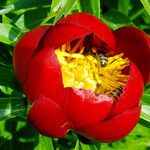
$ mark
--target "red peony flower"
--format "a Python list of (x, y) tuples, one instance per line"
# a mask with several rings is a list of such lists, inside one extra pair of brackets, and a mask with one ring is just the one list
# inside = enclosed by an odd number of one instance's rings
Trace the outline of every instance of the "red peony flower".
[(133, 27), (123, 27), (112, 32), (109, 27), (92, 15), (85, 13), (74, 13), (62, 19), (54, 26), (42, 26), (34, 29), (24, 35), (15, 46), (13, 58), (14, 62), (14, 66), (17, 78), (21, 85), (31, 105), (28, 114), (28, 118), (32, 125), (42, 134), (53, 137), (62, 137), (66, 135), (69, 130), (73, 130), (78, 133), (88, 138), (100, 141), (107, 142), (119, 140), (123, 138), (134, 128), (138, 121), (140, 116), (141, 106), (139, 102), (143, 92), (143, 88), (150, 80), (150, 65), (149, 61), (150, 57), (150, 38), (142, 31)]

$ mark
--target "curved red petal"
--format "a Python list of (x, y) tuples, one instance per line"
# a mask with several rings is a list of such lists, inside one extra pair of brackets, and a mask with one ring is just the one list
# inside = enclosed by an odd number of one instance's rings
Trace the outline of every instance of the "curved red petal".
[(112, 107), (113, 103), (113, 99), (112, 98), (105, 95), (96, 95), (91, 91), (90, 90), (78, 89), (66, 88), (65, 91), (66, 95), (68, 98), (67, 106), (66, 110), (68, 114), (69, 121), (72, 123), (72, 128), (75, 129), (80, 128), (84, 126), (89, 124), (94, 123), (103, 119), (107, 117), (109, 112)]
[(58, 104), (61, 104), (64, 98), (64, 89), (62, 81), (61, 67), (59, 63), (56, 55), (53, 50), (50, 50), (44, 49), (40, 52), (33, 58), (32, 59), (28, 73), (26, 81), (24, 82), (23, 89), (29, 99), (29, 100), (34, 101), (41, 95), (43, 95), (53, 100)]
[(63, 24), (57, 24), (59, 25), (55, 25), (49, 32), (45, 38), (43, 45), (44, 48), (51, 48), (55, 49), (66, 43), (76, 39), (79, 38), (85, 37), (86, 35), (91, 33), (91, 32), (85, 29), (77, 27), (78, 26)]
[(129, 80), (128, 81), (121, 96), (120, 96), (118, 100), (114, 105), (110, 113), (110, 116), (114, 116), (115, 115), (123, 112), (132, 108), (133, 107), (137, 106), (138, 105), (143, 93), (144, 88), (144, 84), (143, 81), (142, 76), (139, 70), (134, 63), (131, 63), (130, 70)]
[(77, 12), (79, 13), (76, 13), (69, 15), (66, 17), (61, 19), (58, 23), (59, 24), (68, 24), (77, 26), (81, 28), (83, 28), (92, 32), (93, 33), (100, 39), (107, 44), (110, 49), (115, 49), (115, 42), (112, 32), (108, 26), (104, 24), (104, 23), (94, 16), (90, 14), (82, 12)]
[(42, 97), (38, 97), (40, 98), (34, 102), (29, 111), (28, 115), (28, 119), (36, 130), (37, 130), (42, 134), (47, 136), (56, 137), (61, 137), (65, 136), (67, 132), (70, 127), (70, 123), (68, 122), (67, 121), (64, 115), (59, 106), (50, 99), (43, 96)]
[(21, 85), (24, 81), (25, 80), (28, 68), (31, 60), (34, 53), (37, 49), (39, 45), (39, 43), (41, 39), (46, 32), (48, 29), (49, 31), (50, 26), (42, 26), (34, 29), (27, 33), (19, 40), (14, 49), (13, 56), (13, 62), (15, 71), (17, 78)]
[(150, 56), (150, 36), (149, 38), (147, 34), (142, 31), (136, 28), (132, 27), (123, 27), (114, 31), (114, 35), (116, 40), (116, 46), (117, 52), (121, 52), (125, 53), (126, 56), (138, 66), (143, 76), (144, 82), (146, 84), (147, 84), (150, 78), (150, 62), (149, 64)]
[(78, 131), (80, 134), (84, 136), (98, 141), (105, 142), (111, 142), (119, 140), (123, 138), (129, 134), (133, 129), (137, 123), (139, 119), (140, 116), (141, 106), (139, 106), (124, 112), (123, 113), (116, 116), (108, 120), (87, 126), (86, 126)]

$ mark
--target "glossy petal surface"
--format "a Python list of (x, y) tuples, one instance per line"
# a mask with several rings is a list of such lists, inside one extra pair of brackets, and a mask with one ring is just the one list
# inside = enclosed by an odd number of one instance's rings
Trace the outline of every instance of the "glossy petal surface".
[(50, 99), (47, 98), (43, 96), (40, 96), (33, 104), (30, 109), (28, 114), (28, 118), (32, 125), (41, 133), (48, 136), (55, 137), (64, 137), (67, 132), (70, 126), (70, 125), (69, 121), (68, 123), (60, 107)]
[(61, 19), (58, 23), (59, 24), (68, 24), (78, 26), (78, 27), (83, 28), (90, 31), (96, 35), (94, 36), (96, 36), (104, 42), (105, 42), (110, 49), (115, 49), (115, 41), (112, 33), (108, 26), (107, 26), (97, 18), (95, 16), (85, 13), (81, 12), (83, 13), (76, 13), (69, 15), (65, 18)]
[(86, 126), (83, 128), (78, 130), (80, 133), (86, 137), (97, 140), (103, 142), (111, 142), (119, 140), (123, 138), (128, 134), (130, 133), (137, 123), (139, 119), (140, 115), (141, 105), (130, 110), (123, 112), (123, 113), (116, 116), (112, 118), (105, 121), (94, 124), (88, 125), (90, 126)]
[(39, 43), (42, 38), (43, 37), (47, 30), (49, 30), (50, 26), (42, 26), (34, 29), (27, 33), (19, 40), (14, 49), (13, 56), (13, 63), (15, 71), (18, 81), (22, 84), (23, 84), (26, 77), (29, 66), (31, 60), (33, 55), (34, 55), (36, 50), (40, 48), (40, 47)]
[(129, 57), (129, 59), (135, 63), (138, 67), (143, 76), (144, 82), (146, 84), (147, 84), (150, 78), (150, 62), (149, 64), (150, 56), (150, 37), (147, 35), (142, 31), (136, 28), (132, 27), (123, 27), (121, 28), (120, 28), (115, 31), (114, 30), (114, 34), (116, 41), (116, 45), (117, 53), (123, 52), (124, 54), (125, 52), (125, 56)]
[(49, 98), (54, 101), (58, 104), (61, 105), (62, 102), (63, 104), (64, 94), (64, 89), (62, 81), (61, 68), (56, 55), (55, 54), (53, 50), (49, 50), (49, 52), (46, 48), (46, 50), (41, 51), (38, 55), (33, 58), (29, 69), (27, 79), (23, 87), (24, 90), (27, 96), (31, 101), (35, 101), (39, 96), (44, 95), (44, 96)]
[(89, 124), (94, 123), (103, 119), (106, 118), (109, 112), (112, 107), (113, 103), (113, 99), (112, 98), (105, 95), (95, 95), (92, 91), (84, 90), (68, 88), (66, 90), (65, 88), (65, 93), (69, 94), (68, 95), (68, 101), (67, 108), (68, 106), (67, 112), (69, 117), (68, 117), (73, 126), (73, 129), (77, 129), (78, 128)]
[(118, 100), (113, 107), (110, 114), (112, 116), (116, 115), (132, 108), (138, 105), (143, 93), (144, 87), (144, 85), (141, 73), (140, 74), (138, 67), (137, 69), (136, 65), (132, 63), (130, 67), (130, 74), (129, 79), (122, 94), (119, 98)]

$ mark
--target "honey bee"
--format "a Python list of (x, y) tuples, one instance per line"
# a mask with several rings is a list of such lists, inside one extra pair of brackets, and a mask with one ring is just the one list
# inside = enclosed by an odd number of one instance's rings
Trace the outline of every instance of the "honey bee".
[(97, 54), (96, 52), (96, 56), (97, 60), (101, 66), (102, 67), (106, 67), (108, 62), (108, 59), (106, 55), (104, 54)]
[(111, 93), (112, 96), (116, 99), (118, 99), (122, 93), (123, 92), (123, 88), (122, 87), (118, 87), (114, 89)]

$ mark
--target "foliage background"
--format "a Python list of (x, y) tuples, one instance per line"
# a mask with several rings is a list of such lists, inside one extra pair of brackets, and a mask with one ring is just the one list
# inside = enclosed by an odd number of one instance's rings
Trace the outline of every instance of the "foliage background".
[(93, 14), (104, 21), (113, 30), (117, 29), (118, 27), (131, 25), (141, 29), (150, 34), (150, 0), (0, 0), (0, 150), (74, 150), (114, 150), (112, 149), (121, 150), (133, 150), (131, 149), (150, 150), (150, 85), (146, 86), (142, 100), (142, 114), (139, 123), (130, 135), (121, 141), (112, 143), (101, 143), (88, 140), (78, 136), (74, 132), (70, 132), (65, 138), (59, 139), (54, 139), (43, 136), (39, 134), (30, 126), (26, 120), (27, 108), (27, 104), (26, 99), (22, 91), (15, 78), (12, 63), (12, 53), (13, 47), (18, 40), (24, 33), (37, 26), (47, 24), (55, 24), (61, 17), (73, 12), (84, 11)]

